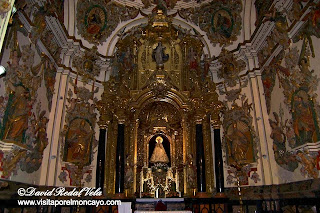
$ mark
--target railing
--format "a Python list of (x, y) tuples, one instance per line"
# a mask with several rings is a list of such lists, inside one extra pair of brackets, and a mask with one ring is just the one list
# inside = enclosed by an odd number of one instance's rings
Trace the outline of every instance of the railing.
[(256, 200), (244, 200), (241, 206), (239, 200), (218, 200), (213, 198), (211, 199), (186, 199), (185, 201), (189, 209), (196, 213), (220, 213), (229, 212), (260, 213), (269, 212), (273, 213), (292, 212), (298, 213), (299, 212), (320, 212), (320, 198), (306, 198), (284, 199)]
[[(303, 198), (281, 199), (259, 200), (243, 200), (243, 204), (241, 206), (239, 200), (232, 200), (221, 198), (184, 198), (185, 210), (189, 210), (195, 213), (222, 213), (233, 212), (256, 213), (262, 213), (269, 212), (274, 213), (291, 212), (295, 213), (310, 212), (320, 212), (320, 198)], [(97, 213), (118, 213), (118, 209), (117, 206), (100, 206), (96, 207), (92, 206), (56, 206), (58, 207), (50, 206), (18, 206), (16, 200), (0, 200), (0, 213), (10, 212), (14, 209), (17, 212), (24, 212), (28, 210), (27, 212), (44, 213), (49, 213), (47, 212), (55, 213), (68, 212), (72, 213), (76, 212)], [(136, 202), (135, 198), (130, 200), (121, 200), (124, 202), (131, 202), (131, 207), (134, 213)]]

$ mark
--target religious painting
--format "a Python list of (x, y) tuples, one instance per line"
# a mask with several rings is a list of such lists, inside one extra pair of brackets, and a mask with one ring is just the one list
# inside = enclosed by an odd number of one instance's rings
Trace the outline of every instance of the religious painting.
[(212, 15), (212, 30), (215, 32), (217, 32), (227, 38), (231, 38), (230, 37), (232, 33), (234, 22), (231, 13), (226, 9), (220, 9)]
[[(40, 168), (42, 162), (43, 152), (48, 143), (47, 134), (46, 135), (48, 118), (46, 116), (47, 109), (46, 105), (50, 100), (45, 98), (39, 99), (36, 95), (45, 93), (47, 84), (43, 87), (39, 86), (44, 78), (44, 73), (39, 71), (46, 68), (45, 63), (47, 56), (43, 54), (41, 55), (42, 59), (38, 64), (34, 65), (36, 52), (31, 45), (24, 45), (20, 50), (19, 42), (16, 36), (12, 36), (12, 42), (16, 45), (11, 47), (10, 58), (7, 75), (5, 77), (5, 85), (6, 94), (0, 97), (0, 105), (2, 108), (0, 111), (1, 126), (0, 131), (0, 138), (4, 144), (15, 144), (15, 149), (11, 152), (6, 152), (3, 160), (4, 164), (3, 171), (5, 178), (16, 175), (16, 171), (20, 170), (28, 173), (32, 173), (36, 171)], [(11, 34), (16, 35), (15, 29), (12, 29)]]
[(287, 119), (284, 123), (283, 120), (283, 114), (278, 115), (278, 113), (274, 112), (273, 111), (274, 119), (275, 120), (269, 119), (269, 122), (272, 130), (270, 136), (273, 140), (273, 148), (275, 161), (276, 161), (278, 165), (287, 170), (293, 172), (298, 166), (298, 165), (295, 154), (294, 154), (288, 150), (287, 149), (287, 139), (290, 147), (290, 126), (288, 121)]
[(121, 21), (125, 21), (134, 18), (139, 14), (138, 9), (130, 7), (125, 7), (115, 3), (107, 1), (91, 0), (92, 1), (80, 0), (77, 3), (77, 28), (78, 32), (83, 38), (89, 42), (96, 44), (100, 44), (106, 41), (107, 37), (113, 32)]
[(249, 126), (245, 123), (241, 121), (234, 121), (233, 123), (228, 126), (227, 130), (225, 135), (227, 144), (228, 159), (228, 163), (231, 165), (243, 165), (248, 164), (254, 162), (253, 147), (253, 142), (252, 137)]
[(90, 34), (97, 35), (102, 31), (105, 29), (107, 22), (107, 13), (105, 9), (99, 5), (93, 5), (87, 12), (87, 13), (85, 17), (85, 24), (87, 28), (87, 32)]
[(294, 93), (292, 97), (291, 103), (293, 120), (293, 127), (295, 135), (296, 141), (295, 147), (302, 145), (306, 143), (311, 143), (316, 142), (320, 139), (319, 129), (314, 108), (313, 103), (308, 94), (305, 90), (300, 89)]
[(2, 139), (6, 141), (15, 142), (19, 144), (25, 144), (25, 133), (28, 128), (28, 121), (29, 113), (31, 109), (30, 100), (30, 95), (28, 89), (20, 85), (12, 88), (13, 93), (9, 97), (8, 103), (4, 117), (3, 121), (4, 125), (2, 131)]
[(214, 45), (218, 44), (221, 46), (230, 44), (237, 39), (237, 37), (240, 33), (242, 22), (241, 13), (243, 9), (242, 2), (241, 0), (231, 0), (229, 1), (220, 0), (216, 1), (211, 1), (207, 3), (202, 4), (201, 7), (196, 8), (182, 9), (177, 12), (183, 18), (194, 23), (199, 26), (201, 30), (205, 31), (208, 38)]
[(92, 161), (94, 153), (93, 151), (98, 144), (97, 140), (95, 138), (95, 133), (94, 128), (96, 124), (96, 119), (97, 115), (95, 112), (96, 100), (94, 96), (97, 91), (93, 87), (91, 91), (84, 87), (79, 87), (71, 81), (69, 82), (72, 88), (69, 88), (66, 107), (65, 124), (61, 133), (62, 137), (60, 154), (63, 161), (58, 179), (62, 182), (66, 182), (66, 173), (69, 173), (70, 185), (78, 186), (85, 182), (89, 183), (92, 179), (92, 166), (90, 165)]
[(64, 160), (72, 163), (86, 165), (90, 164), (91, 160), (91, 148), (93, 137), (93, 132), (91, 124), (86, 120), (81, 118), (76, 118), (70, 122), (70, 125), (66, 133), (65, 142), (65, 151)]

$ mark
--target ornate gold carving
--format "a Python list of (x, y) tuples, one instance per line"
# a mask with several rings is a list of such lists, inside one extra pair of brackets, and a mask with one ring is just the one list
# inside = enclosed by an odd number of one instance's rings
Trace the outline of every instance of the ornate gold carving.
[[(149, 143), (152, 138), (160, 135), (168, 140), (170, 144), (170, 152), (168, 156), (171, 168), (177, 172), (179, 191), (191, 196), (193, 191), (187, 183), (187, 175), (191, 172), (187, 162), (188, 153), (195, 156), (196, 145), (195, 140), (195, 122), (198, 120), (205, 124), (205, 157), (208, 168), (207, 176), (208, 188), (211, 192), (214, 187), (212, 173), (212, 159), (210, 127), (210, 119), (203, 119), (211, 115), (215, 122), (219, 121), (219, 115), (222, 110), (222, 104), (218, 99), (215, 84), (203, 74), (200, 64), (200, 58), (203, 45), (199, 38), (186, 33), (186, 31), (171, 24), (171, 20), (159, 11), (148, 18), (149, 22), (147, 26), (141, 26), (128, 32), (124, 33), (117, 45), (117, 51), (112, 66), (112, 75), (109, 81), (105, 83), (101, 101), (96, 104), (100, 114), (99, 125), (109, 125), (108, 132), (108, 146), (106, 171), (106, 189), (109, 194), (114, 193), (114, 177), (116, 136), (115, 135), (116, 122), (124, 122), (126, 126), (125, 151), (127, 157), (126, 166), (127, 164), (126, 178), (128, 182), (125, 187), (129, 194), (141, 192), (141, 176), (146, 177), (146, 173), (149, 166), (151, 154)], [(164, 54), (168, 56), (167, 60), (152, 60), (152, 52), (160, 43), (165, 47)], [(133, 53), (137, 49), (137, 54)], [(133, 168), (132, 172), (129, 167)]]
[(211, 144), (212, 146), (211, 139), (211, 135), (210, 124), (209, 119), (205, 119), (205, 120), (203, 123), (203, 138), (205, 154), (206, 175), (206, 188), (208, 193), (212, 193), (215, 186), (214, 183), (214, 172), (213, 167), (214, 169), (213, 161), (213, 157), (212, 149)]

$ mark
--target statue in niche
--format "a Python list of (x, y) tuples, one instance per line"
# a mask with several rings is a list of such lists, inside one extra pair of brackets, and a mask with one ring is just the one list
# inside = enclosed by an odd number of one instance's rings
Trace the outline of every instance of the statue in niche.
[(249, 128), (246, 124), (240, 121), (236, 122), (235, 122), (228, 127), (226, 136), (227, 140), (227, 145), (229, 157), (228, 156), (229, 164), (239, 164), (237, 165), (245, 164), (253, 162), (253, 153), (251, 133), (250, 134)]
[(187, 165), (186, 164), (187, 168), (187, 183), (188, 183), (190, 188), (194, 189), (196, 186), (196, 177), (197, 179), (196, 174), (197, 170), (195, 162), (193, 155), (189, 153), (187, 156), (187, 163), (186, 161)]
[(189, 54), (189, 66), (190, 70), (197, 70), (198, 68), (197, 54), (191, 46)]
[(168, 61), (169, 57), (169, 55), (164, 52), (166, 48), (162, 44), (162, 42), (158, 42), (158, 43), (157, 47), (153, 50), (152, 57), (155, 62), (156, 62), (157, 66), (159, 66), (163, 65), (164, 62)]
[(14, 91), (14, 96), (10, 106), (7, 111), (8, 117), (6, 121), (4, 133), (3, 138), (4, 139), (17, 142), (20, 143), (24, 143), (24, 135), (28, 127), (28, 116), (30, 109), (30, 103), (29, 92), (22, 86), (18, 86), (14, 87), (11, 84), (12, 88), (13, 93)]
[(296, 139), (296, 146), (299, 146), (306, 143), (310, 143), (318, 141), (318, 134), (319, 128), (315, 119), (313, 115), (314, 111), (313, 109), (312, 102), (309, 98), (309, 96), (306, 91), (302, 90), (300, 90), (294, 94), (292, 99), (292, 103), (293, 127), (295, 133)]
[(72, 120), (70, 126), (70, 127), (66, 135), (66, 146), (67, 151), (66, 156), (66, 160), (67, 162), (76, 163), (83, 163), (84, 165), (90, 163), (90, 150), (93, 136), (93, 132), (91, 128), (91, 126), (86, 120), (77, 118), (79, 119)]
[(133, 182), (133, 175), (134, 177), (133, 169), (134, 165), (131, 162), (131, 156), (130, 154), (126, 156), (125, 163), (125, 178), (124, 176), (125, 182), (125, 188), (129, 189), (131, 185)]
[(159, 135), (156, 139), (156, 144), (151, 157), (150, 160), (151, 163), (168, 163), (169, 161), (169, 159), (163, 146), (162, 141), (163, 143), (163, 138), (160, 136)]

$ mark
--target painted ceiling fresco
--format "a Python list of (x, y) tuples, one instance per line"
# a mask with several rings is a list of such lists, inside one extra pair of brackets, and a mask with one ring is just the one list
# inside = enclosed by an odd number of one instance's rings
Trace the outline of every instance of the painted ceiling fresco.
[(100, 44), (106, 41), (106, 40), (121, 23), (135, 18), (140, 14), (143, 16), (147, 16), (154, 13), (159, 10), (162, 10), (164, 14), (173, 17), (179, 17), (185, 20), (191, 24), (201, 28), (213, 44), (227, 45), (236, 40), (242, 28), (241, 11), (242, 13), (243, 8), (241, 0), (223, 1), (225, 0), (213, 1), (204, 0), (192, 1), (166, 0), (168, 1), (158, 0), (124, 1), (119, 0), (111, 1), (102, 1), (94, 0), (90, 1), (80, 0), (77, 3), (77, 26), (78, 32), (83, 38), (91, 43)]

